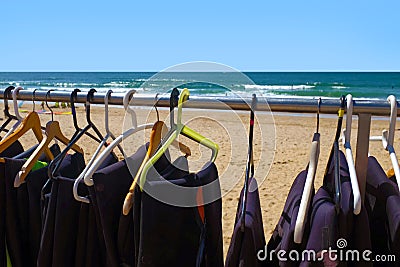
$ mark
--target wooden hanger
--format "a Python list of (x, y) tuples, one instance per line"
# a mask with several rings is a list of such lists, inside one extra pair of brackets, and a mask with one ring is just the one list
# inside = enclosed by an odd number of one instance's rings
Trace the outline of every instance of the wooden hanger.
[[(0, 153), (2, 152), (9, 147), (28, 131), (32, 130), (37, 140), (40, 142), (43, 140), (42, 129), (41, 130), (40, 120), (38, 114), (35, 112), (30, 112), (23, 120), (19, 126), (11, 135), (4, 139), (0, 141)], [(46, 156), (50, 161), (54, 158), (49, 148), (46, 148), (44, 151)]]
[[(42, 153), (47, 149), (49, 149), (49, 145), (51, 141), (55, 138), (61, 142), (66, 146), (71, 141), (65, 137), (60, 128), (59, 122), (54, 120), (54, 116), (53, 111), (48, 104), (47, 99), (48, 95), (53, 90), (49, 90), (46, 95), (46, 104), (48, 108), (51, 112), (52, 120), (46, 124), (45, 132), (46, 134), (39, 145), (28, 159), (21, 168), (21, 169), (16, 176), (14, 183), (14, 186), (17, 187), (23, 183), (26, 177), (32, 169)], [(83, 149), (75, 144), (71, 148), (76, 152), (83, 154)]]
[[(14, 183), (14, 186), (17, 187), (23, 183), (26, 177), (32, 169), (44, 150), (49, 149), (50, 142), (55, 138), (61, 142), (65, 145), (68, 145), (70, 141), (69, 139), (65, 137), (61, 131), (58, 121), (51, 121), (46, 124), (46, 128), (45, 130), (46, 134), (39, 145), (28, 159), (21, 168), (21, 169), (16, 176)], [(82, 148), (75, 144), (71, 147), (75, 152), (83, 154), (84, 152)]]
[[(55, 138), (61, 142), (65, 145), (69, 144), (70, 140), (64, 136), (60, 128), (59, 122), (54, 120), (54, 116), (53, 111), (48, 104), (47, 99), (48, 95), (53, 90), (49, 90), (46, 95), (46, 104), (48, 108), (51, 112), (52, 120), (47, 123), (45, 130), (46, 136), (42, 140), (38, 147), (35, 150), (29, 158), (24, 164), (21, 169), (18, 173), (15, 179), (14, 184), (15, 187), (19, 187), (20, 184), (23, 183), (26, 177), (32, 169), (42, 153), (45, 149), (49, 149), (49, 145), (51, 141)], [(72, 149), (76, 152), (83, 154), (83, 149), (78, 146), (79, 145), (73, 144)]]

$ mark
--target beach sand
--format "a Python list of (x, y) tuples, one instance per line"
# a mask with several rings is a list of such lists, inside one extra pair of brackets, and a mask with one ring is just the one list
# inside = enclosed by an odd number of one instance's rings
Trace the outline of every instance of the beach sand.
[[(255, 126), (254, 145), (255, 163), (257, 168), (256, 177), (259, 183), (259, 190), (265, 234), (267, 243), (280, 216), (289, 190), (296, 175), (305, 168), (308, 162), (311, 140), (316, 127), (315, 116), (290, 116), (282, 113), (277, 115), (272, 119), (269, 115), (258, 114), (261, 123), (262, 133), (257, 122)], [(226, 255), (233, 229), (238, 200), (243, 183), (247, 152), (247, 134), (249, 119), (249, 111), (240, 113), (204, 110), (192, 110), (186, 109), (184, 113), (184, 121), (190, 120), (187, 124), (198, 132), (214, 141), (219, 145), (220, 149), (216, 162), (221, 179), (223, 198), (223, 231), (224, 251)], [(335, 133), (337, 120), (334, 115), (320, 118), (321, 148), (318, 168), (315, 183), (316, 189), (320, 186)], [(208, 160), (210, 152), (185, 138), (179, 140), (191, 147), (192, 155), (189, 159), (190, 169), (199, 169)], [(110, 128), (115, 135), (119, 135), (124, 129), (124, 109), (114, 107), (110, 109)], [(383, 148), (381, 142), (370, 142), (370, 154), (376, 157), (385, 170), (391, 169), (389, 154)], [(55, 120), (59, 121), (65, 136), (70, 137), (75, 132), (71, 115), (55, 115)], [(123, 146), (126, 153), (131, 154), (148, 139), (148, 130), (146, 135), (125, 141)], [(97, 147), (96, 143), (86, 136), (77, 143), (84, 149), (86, 161), (90, 160), (91, 156)], [(104, 135), (104, 110), (100, 107), (92, 107), (91, 117), (100, 130)], [(388, 120), (372, 120), (371, 129), (371, 135), (381, 135), (382, 130), (388, 128)], [(156, 116), (154, 111), (149, 113), (149, 109), (136, 109), (138, 122), (142, 124), (147, 116), (149, 122), (155, 122)], [(31, 133), (22, 137), (22, 143), (26, 149), (37, 142)], [(77, 110), (80, 127), (86, 126), (84, 109), (81, 105)], [(357, 130), (357, 120), (353, 118), (352, 145), (355, 153)], [(51, 116), (45, 114), (40, 115), (43, 125), (50, 120)], [(164, 118), (168, 111), (162, 109), (159, 116), (169, 124), (169, 120)], [(178, 155), (179, 151), (171, 151), (172, 159)], [(395, 137), (395, 145), (400, 143), (399, 136)], [(121, 152), (115, 150), (119, 157), (122, 158)], [(54, 109), (58, 111), (69, 111), (66, 109)], [(24, 109), (30, 109), (29, 105), (24, 105)]]

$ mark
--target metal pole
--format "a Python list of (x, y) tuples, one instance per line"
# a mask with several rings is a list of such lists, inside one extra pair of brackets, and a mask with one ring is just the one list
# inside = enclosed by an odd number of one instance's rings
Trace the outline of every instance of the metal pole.
[[(315, 113), (319, 97), (301, 98), (263, 97), (258, 95), (258, 100), (257, 111), (289, 112), (300, 113)], [(207, 109), (240, 110), (250, 110), (251, 97), (241, 98), (236, 98), (221, 96), (222, 97), (199, 96), (190, 96), (190, 98), (185, 104), (185, 108)], [(355, 99), (354, 104), (353, 113), (358, 114), (365, 113), (373, 115), (382, 115), (386, 116), (390, 114), (390, 107), (386, 100)], [(340, 103), (340, 98), (328, 98), (321, 100), (321, 105), (320, 112), (327, 114), (336, 114)], [(137, 106), (153, 106), (155, 103), (155, 95), (143, 94), (134, 94), (132, 105)], [(53, 91), (48, 98), (48, 102), (69, 102), (71, 92), (63, 91)], [(18, 94), (17, 99), (19, 100), (32, 101), (33, 90), (21, 90)], [(109, 104), (114, 105), (122, 105), (123, 94), (119, 93), (114, 93), (109, 100)], [(157, 107), (169, 107), (169, 96), (161, 96), (157, 102)], [(95, 93), (93, 99), (93, 104), (104, 104), (104, 100), (105, 92), (103, 93)], [(42, 91), (36, 90), (35, 95), (36, 101), (45, 101), (46, 91)], [(76, 103), (85, 103), (87, 92), (78, 92)], [(4, 98), (4, 88), (0, 92), (0, 99)], [(398, 116), (400, 116), (400, 109), (398, 109)]]

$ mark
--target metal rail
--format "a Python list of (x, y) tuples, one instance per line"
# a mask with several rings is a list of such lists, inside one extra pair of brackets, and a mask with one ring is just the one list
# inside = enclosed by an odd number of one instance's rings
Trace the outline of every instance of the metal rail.
[[(390, 105), (387, 100), (359, 99), (355, 99), (353, 105), (353, 115), (358, 115), (358, 127), (356, 157), (355, 164), (358, 182), (362, 198), (364, 201), (369, 144), (370, 134), (371, 116), (390, 116)], [(318, 97), (300, 98), (264, 97), (258, 96), (258, 100), (256, 108), (257, 111), (287, 112), (298, 113), (316, 113), (318, 105)], [(250, 110), (252, 100), (250, 97), (245, 98), (198, 96), (191, 96), (189, 100), (185, 103), (185, 108), (236, 110)], [(153, 106), (157, 103), (157, 107), (169, 107), (170, 103), (168, 96), (162, 96), (156, 99), (156, 95), (134, 94), (130, 105), (137, 106)], [(331, 114), (337, 114), (340, 103), (340, 98), (322, 98), (320, 108), (320, 113)], [(52, 91), (47, 100), (50, 102), (69, 102), (71, 92), (63, 91)], [(20, 90), (16, 99), (20, 100), (33, 101), (33, 90)], [(109, 104), (118, 105), (123, 105), (123, 94), (119, 93), (114, 93), (109, 100)], [(104, 104), (105, 93), (100, 92), (95, 94), (91, 102), (95, 104)], [(45, 101), (47, 91), (36, 91), (35, 96), (35, 101)], [(80, 92), (77, 96), (76, 103), (86, 103), (87, 92)], [(4, 98), (4, 88), (0, 92), (0, 99)], [(400, 116), (400, 107), (397, 111), (397, 116)], [(10, 95), (7, 99), (13, 99)]]
[[(262, 97), (258, 96), (258, 101), (256, 110), (261, 111), (285, 112), (304, 113), (316, 113), (318, 98), (314, 97), (304, 98)], [(226, 97), (194, 96), (190, 96), (190, 98), (185, 104), (185, 108), (237, 110), (250, 110), (251, 97), (239, 98)], [(385, 100), (354, 99), (353, 114), (360, 114), (365, 113), (375, 115), (386, 116), (390, 114), (390, 104)], [(340, 103), (340, 98), (322, 98), (320, 112), (327, 114), (337, 114)], [(155, 95), (143, 94), (135, 94), (131, 103), (132, 105), (141, 106), (153, 106), (155, 103)], [(70, 98), (70, 92), (64, 91), (52, 91), (48, 99), (49, 102), (69, 102)], [(17, 100), (33, 101), (33, 90), (21, 90), (18, 94)], [(123, 105), (123, 94), (119, 93), (113, 93), (108, 104), (117, 105)], [(97, 104), (104, 104), (104, 99), (105, 93), (101, 92), (95, 93), (92, 103)], [(157, 99), (157, 107), (169, 107), (169, 97), (162, 96)], [(35, 92), (35, 101), (45, 101), (47, 91), (39, 91)], [(86, 92), (79, 92), (76, 103), (85, 103), (86, 99)], [(4, 89), (0, 89), (0, 99), (4, 99)], [(400, 109), (398, 109), (398, 115), (400, 115)], [(12, 99), (11, 96), (7, 99)]]

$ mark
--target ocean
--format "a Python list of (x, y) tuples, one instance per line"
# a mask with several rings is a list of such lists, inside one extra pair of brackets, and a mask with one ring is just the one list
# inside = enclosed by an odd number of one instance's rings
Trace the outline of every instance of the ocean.
[(267, 96), (296, 97), (318, 96), (323, 97), (338, 97), (349, 93), (358, 98), (383, 99), (392, 94), (400, 96), (400, 72), (244, 72), (244, 76), (238, 73), (221, 72), (206, 72), (200, 73), (190, 72), (162, 73), (155, 76), (155, 72), (0, 72), (0, 88), (4, 89), (10, 85), (21, 86), (26, 89), (59, 90), (70, 90), (76, 88), (84, 90), (94, 88), (101, 92), (111, 89), (115, 92), (122, 92), (133, 88), (144, 94), (164, 93), (174, 87), (190, 89), (191, 95), (223, 96), (250, 96), (255, 93)]

